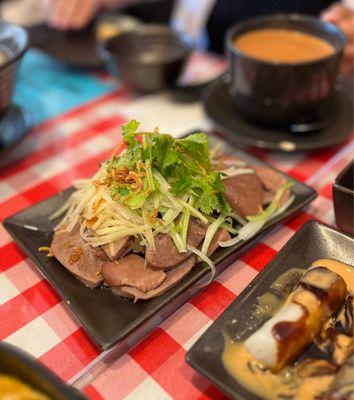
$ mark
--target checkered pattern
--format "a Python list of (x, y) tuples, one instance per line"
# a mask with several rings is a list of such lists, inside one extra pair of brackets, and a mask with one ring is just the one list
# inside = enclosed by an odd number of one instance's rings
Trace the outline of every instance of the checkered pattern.
[[(352, 157), (353, 141), (349, 140), (338, 148), (305, 154), (284, 154), (253, 150), (257, 156), (295, 177), (314, 186), (319, 192), (319, 197), (305, 210), (286, 224), (271, 233), (233, 264), (202, 292), (193, 298), (157, 328), (136, 347), (111, 365), (84, 389), (90, 399), (116, 400), (121, 399), (224, 399), (223, 395), (202, 377), (193, 371), (184, 361), (185, 353), (197, 339), (277, 253), (289, 238), (310, 218), (317, 218), (329, 224), (334, 224), (331, 194), (331, 183), (339, 171)], [(122, 89), (94, 100), (72, 111), (41, 124), (28, 137), (5, 161), (11, 163), (0, 171), (0, 220), (40, 201), (71, 185), (74, 179), (90, 176), (97, 168), (98, 164), (108, 156), (119, 138), (118, 125), (133, 116), (141, 120), (144, 128), (150, 128), (158, 125), (169, 131), (179, 133), (197, 127), (208, 127), (199, 105), (180, 106), (169, 102), (165, 95), (150, 96), (145, 98), (135, 98)], [(66, 381), (75, 381), (85, 367), (97, 361), (100, 352), (88, 337), (60, 298), (0, 225), (0, 339), (16, 345), (28, 351)]]

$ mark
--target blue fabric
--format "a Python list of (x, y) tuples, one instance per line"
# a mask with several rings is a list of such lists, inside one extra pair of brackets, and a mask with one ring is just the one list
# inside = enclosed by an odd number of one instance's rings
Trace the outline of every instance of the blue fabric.
[(35, 124), (37, 124), (45, 120), (58, 115), (97, 97), (105, 94), (111, 91), (114, 87), (114, 83), (110, 82), (102, 82), (91, 74), (85, 72), (77, 69), (66, 67), (42, 53), (35, 50), (30, 50), (26, 55), (21, 65), (17, 80), (13, 102), (28, 110), (32, 116)]

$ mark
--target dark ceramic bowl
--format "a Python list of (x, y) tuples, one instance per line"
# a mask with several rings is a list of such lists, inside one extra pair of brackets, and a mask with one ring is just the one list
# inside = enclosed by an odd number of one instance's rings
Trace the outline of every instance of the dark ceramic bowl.
[(354, 196), (354, 161), (351, 161), (343, 170), (338, 176), (335, 181), (333, 185), (333, 195), (335, 215), (336, 221), (339, 228), (344, 232), (354, 236), (353, 220)]
[(7, 59), (4, 64), (0, 64), (0, 115), (5, 111), (10, 104), (12, 96), (17, 70), (20, 62), (24, 54), (28, 48), (28, 36), (26, 30), (19, 26), (0, 20), (0, 52), (4, 53)]
[(83, 394), (72, 388), (66, 385), (47, 369), (33, 358), (19, 349), (13, 346), (3, 342), (0, 342), (0, 373), (6, 374), (14, 377), (42, 393), (47, 395), (52, 400), (85, 400), (86, 398)]
[(121, 34), (103, 43), (99, 44), (99, 51), (110, 72), (131, 89), (139, 92), (148, 93), (155, 92), (171, 86), (176, 82), (182, 71), (186, 61), (190, 53), (190, 49), (173, 30), (166, 26), (158, 25), (144, 26), (138, 27), (135, 31)]
[[(226, 48), (230, 62), (230, 91), (238, 108), (247, 116), (259, 121), (274, 124), (294, 124), (308, 122), (313, 122), (317, 115), (325, 115), (325, 110), (329, 107), (344, 48), (347, 41), (342, 31), (332, 24), (322, 21), (317, 18), (293, 14), (278, 14), (253, 19), (237, 24), (228, 31), (226, 38)], [(277, 28), (301, 31), (313, 35), (330, 43), (334, 49), (334, 53), (327, 57), (312, 61), (295, 63), (285, 63), (266, 61), (255, 58), (240, 51), (234, 45), (235, 38), (246, 32), (264, 28)]]

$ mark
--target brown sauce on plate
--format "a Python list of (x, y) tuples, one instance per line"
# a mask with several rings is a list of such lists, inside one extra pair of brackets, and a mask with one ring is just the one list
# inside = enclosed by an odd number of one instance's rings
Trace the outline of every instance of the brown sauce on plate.
[(317, 60), (329, 56), (334, 53), (334, 48), (327, 42), (317, 37), (300, 31), (275, 28), (268, 28), (266, 29), (261, 29), (248, 32), (241, 35), (234, 40), (235, 47), (246, 54), (259, 59), (272, 62), (291, 63), (298, 63)]

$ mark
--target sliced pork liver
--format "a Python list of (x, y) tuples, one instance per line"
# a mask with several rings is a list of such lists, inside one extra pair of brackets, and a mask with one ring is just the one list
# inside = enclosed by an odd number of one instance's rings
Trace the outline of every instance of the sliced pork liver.
[(125, 285), (134, 287), (144, 292), (151, 291), (161, 284), (166, 279), (166, 273), (161, 270), (154, 270), (145, 266), (145, 260), (139, 256), (134, 254), (130, 254), (115, 262), (109, 262), (103, 265), (102, 274), (105, 282), (110, 286), (125, 286)]
[(195, 264), (196, 260), (196, 256), (192, 255), (176, 267), (166, 272), (166, 278), (159, 286), (152, 290), (145, 292), (135, 287), (129, 286), (111, 287), (112, 292), (118, 295), (123, 297), (132, 298), (136, 301), (140, 299), (147, 300), (159, 296), (175, 285), (183, 279), (191, 270)]
[(227, 178), (222, 181), (224, 186), (225, 193), (225, 197), (231, 208), (238, 214), (243, 217), (257, 214), (262, 211), (263, 188), (261, 182), (256, 173), (249, 173)]
[[(145, 256), (148, 264), (156, 268), (167, 269), (179, 264), (191, 255), (191, 251), (180, 253), (176, 247), (171, 237), (167, 234), (158, 234), (155, 238), (156, 251), (147, 250)], [(208, 226), (199, 220), (199, 219), (192, 217), (189, 224), (187, 240), (189, 244), (195, 247), (198, 247), (204, 238)]]
[[(264, 189), (263, 204), (269, 204), (273, 200), (274, 196), (279, 189), (286, 183), (287, 183), (287, 179), (283, 175), (276, 171), (270, 168), (262, 166), (255, 166), (253, 167), (257, 174), (259, 178)], [(280, 200), (280, 205), (283, 205), (289, 198), (291, 193), (290, 189), (287, 189), (284, 193)]]
[(102, 246), (102, 248), (105, 253), (110, 260), (113, 261), (125, 256), (127, 254), (132, 250), (134, 246), (136, 241), (134, 237), (132, 236), (128, 236), (124, 238), (116, 241), (111, 244), (107, 244)]
[(81, 237), (78, 229), (75, 229), (71, 232), (65, 232), (55, 233), (51, 245), (51, 249), (53, 254), (61, 264), (87, 286), (91, 288), (95, 287), (101, 284), (103, 280), (101, 274), (103, 263), (107, 261), (107, 259), (100, 248), (95, 248), (86, 243)]

